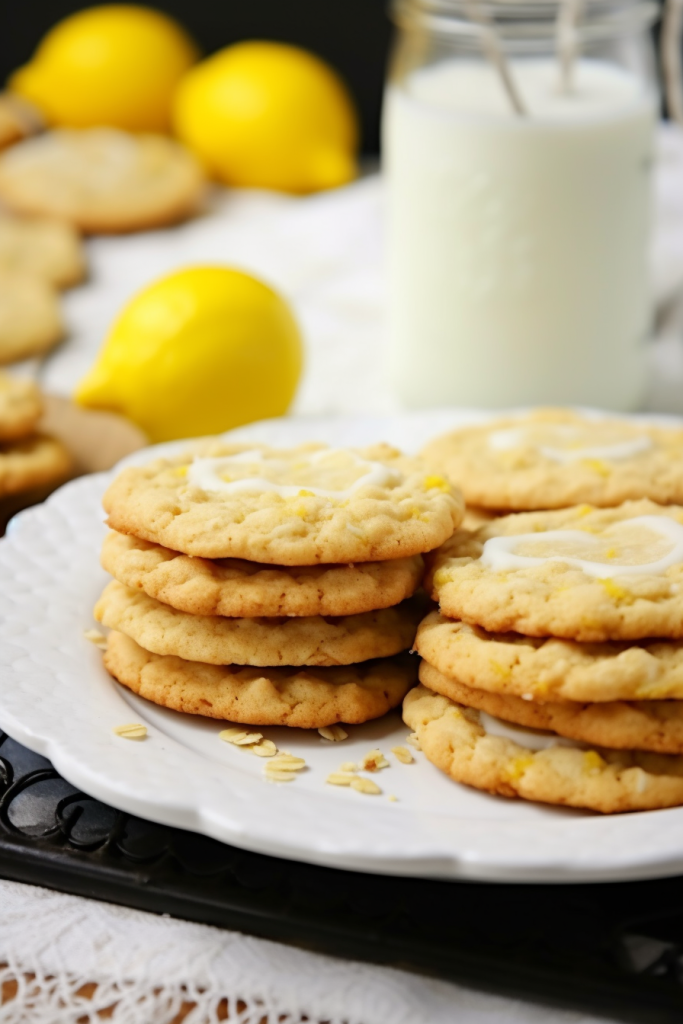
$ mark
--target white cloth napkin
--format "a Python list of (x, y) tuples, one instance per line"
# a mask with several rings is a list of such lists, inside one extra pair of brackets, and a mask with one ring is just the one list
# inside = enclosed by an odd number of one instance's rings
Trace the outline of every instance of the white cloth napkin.
[[(169, 1024), (185, 1003), (196, 1004), (183, 1024), (215, 1024), (222, 999), (231, 1024), (301, 1024), (304, 1020), (334, 1024), (610, 1024), (606, 1019), (509, 1000), (400, 970), (327, 957), (269, 941), (10, 882), (0, 880), (0, 965), (0, 985), (11, 978), (23, 979), (16, 998), (0, 1008), (2, 1024), (97, 1024), (97, 1011), (116, 1003), (111, 1019), (114, 1024)], [(77, 994), (88, 981), (99, 986), (91, 1000)]]

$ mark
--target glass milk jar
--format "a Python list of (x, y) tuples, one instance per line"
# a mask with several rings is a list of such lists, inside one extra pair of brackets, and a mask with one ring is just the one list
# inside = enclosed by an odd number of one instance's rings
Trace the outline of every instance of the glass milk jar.
[(383, 113), (383, 158), (387, 181), (389, 363), (394, 392), (403, 406), (415, 408), (442, 405), (493, 407), (538, 403), (571, 403), (625, 410), (637, 408), (641, 398), (644, 347), (650, 333), (651, 315), (647, 265), (653, 135), (659, 107), (650, 25), (656, 13), (654, 5), (634, 0), (569, 0), (566, 7), (553, 0), (401, 0), (393, 5), (398, 32)]

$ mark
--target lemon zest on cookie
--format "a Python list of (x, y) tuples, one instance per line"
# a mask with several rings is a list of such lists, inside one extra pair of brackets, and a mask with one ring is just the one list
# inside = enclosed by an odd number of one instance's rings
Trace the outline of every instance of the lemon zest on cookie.
[(186, 477), (189, 469), (189, 465), (183, 465), (176, 467), (173, 471), (174, 476), (181, 477)]
[(453, 581), (448, 569), (441, 567), (435, 573), (433, 579), (434, 587), (440, 588)]
[(605, 760), (595, 751), (591, 750), (585, 752), (583, 756), (584, 768), (584, 772), (591, 775), (598, 774), (606, 765)]
[(627, 603), (631, 604), (636, 599), (630, 591), (619, 585), (611, 578), (603, 578), (598, 581), (602, 586), (608, 596), (619, 602)]
[(581, 460), (581, 464), (587, 468), (593, 470), (595, 473), (604, 478), (610, 476), (612, 471), (606, 463), (601, 460), (588, 458)]
[(511, 678), (512, 672), (510, 667), (506, 666), (495, 660), (491, 659), (489, 662), (490, 666), (502, 679), (507, 680)]
[(436, 489), (446, 493), (450, 491), (451, 487), (448, 481), (441, 476), (437, 475), (429, 475), (425, 479), (424, 484), (425, 490)]
[(534, 754), (529, 754), (514, 758), (506, 765), (504, 774), (509, 781), (517, 781), (523, 776), (526, 771), (534, 762)]

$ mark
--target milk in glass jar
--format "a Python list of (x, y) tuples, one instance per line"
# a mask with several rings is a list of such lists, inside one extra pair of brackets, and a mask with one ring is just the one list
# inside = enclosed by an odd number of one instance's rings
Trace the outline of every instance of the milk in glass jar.
[(649, 30), (657, 8), (639, 0), (534, 0), (398, 0), (394, 7), (398, 36), (385, 97), (382, 156), (388, 184), (388, 294), (390, 371), (395, 392), (404, 407), (451, 405), (493, 407), (537, 403), (571, 403), (625, 410), (637, 408), (641, 398), (644, 347), (650, 333), (651, 313), (647, 263), (654, 125), (658, 114), (655, 62)]

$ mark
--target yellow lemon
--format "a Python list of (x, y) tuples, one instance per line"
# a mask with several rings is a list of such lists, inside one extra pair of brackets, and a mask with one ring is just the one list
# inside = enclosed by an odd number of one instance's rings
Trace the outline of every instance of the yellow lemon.
[(294, 396), (302, 368), (302, 344), (298, 326), (287, 303), (277, 293), (252, 276), (230, 268), (215, 266), (199, 266), (173, 273), (147, 287), (130, 301), (115, 321), (94, 366), (76, 388), (75, 400), (83, 406), (119, 412), (137, 423), (154, 442), (217, 433), (255, 420), (285, 414)]
[(106, 125), (133, 131), (164, 131), (168, 129), (172, 96), (179, 79), (197, 59), (198, 52), (192, 40), (179, 24), (164, 14), (143, 6), (113, 4), (89, 8), (65, 18), (49, 31), (39, 45), (31, 61), (14, 73), (9, 82), (9, 88), (34, 103), (52, 124), (77, 128)]
[(225, 183), (238, 186), (270, 188), (295, 193), (306, 193), (342, 185), (355, 178), (358, 122), (351, 96), (338, 74), (322, 60), (302, 49), (281, 43), (249, 41), (225, 48), (190, 70), (181, 81), (174, 100), (173, 121), (177, 136), (201, 158), (212, 175)]

